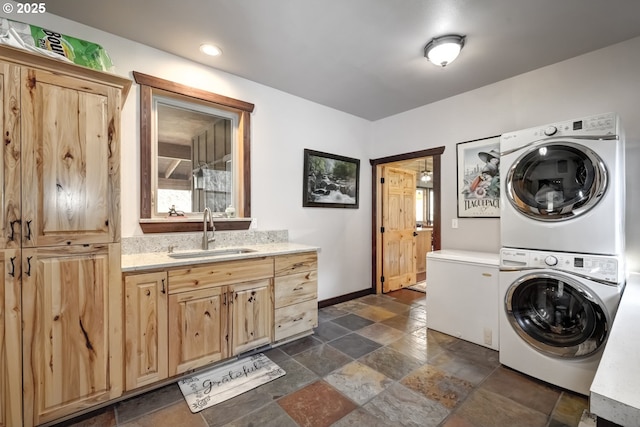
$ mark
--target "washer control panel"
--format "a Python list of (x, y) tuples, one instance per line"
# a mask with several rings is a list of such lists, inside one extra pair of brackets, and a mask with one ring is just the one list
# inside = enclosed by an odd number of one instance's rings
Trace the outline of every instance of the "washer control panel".
[(544, 268), (563, 271), (577, 274), (604, 281), (615, 283), (619, 283), (622, 278), (619, 261), (618, 257), (600, 255), (582, 254), (514, 249), (502, 248), (500, 255), (500, 267), (507, 269), (523, 269)]

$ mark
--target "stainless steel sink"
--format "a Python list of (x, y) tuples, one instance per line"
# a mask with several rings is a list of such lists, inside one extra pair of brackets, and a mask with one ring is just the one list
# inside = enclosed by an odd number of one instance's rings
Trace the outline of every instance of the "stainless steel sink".
[(221, 256), (236, 255), (254, 252), (256, 251), (254, 249), (242, 248), (224, 248), (222, 249), (202, 250), (183, 252), (179, 252), (169, 253), (168, 256), (174, 258), (193, 258), (212, 257)]

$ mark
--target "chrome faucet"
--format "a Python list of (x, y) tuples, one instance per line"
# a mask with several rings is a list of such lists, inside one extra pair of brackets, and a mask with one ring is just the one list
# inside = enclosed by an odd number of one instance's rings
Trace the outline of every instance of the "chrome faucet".
[[(211, 212), (209, 208), (205, 208), (203, 216), (203, 225), (204, 231), (203, 229), (202, 250), (208, 250), (209, 246), (209, 242), (215, 241), (215, 227), (213, 219)], [(212, 235), (210, 239), (208, 236), (208, 230), (207, 217), (208, 217), (210, 225), (212, 229)]]

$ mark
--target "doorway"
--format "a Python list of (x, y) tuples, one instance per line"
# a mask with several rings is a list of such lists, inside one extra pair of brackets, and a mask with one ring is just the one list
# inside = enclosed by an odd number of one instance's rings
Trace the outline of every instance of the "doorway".
[[(423, 209), (428, 209), (426, 223), (429, 227), (431, 241), (429, 247), (435, 250), (440, 250), (441, 214), (440, 216), (441, 202), (440, 188), (441, 184), (440, 176), (441, 162), (441, 156), (444, 151), (445, 147), (436, 148), (369, 160), (372, 167), (372, 204), (372, 289), (377, 295), (385, 290), (385, 265), (390, 265), (389, 260), (384, 257), (403, 257), (402, 253), (385, 254), (384, 235), (386, 231), (384, 227), (385, 215), (383, 215), (384, 209), (385, 189), (384, 176), (385, 168), (394, 167), (402, 167), (408, 170), (413, 170), (416, 175), (416, 180), (420, 182), (424, 172), (428, 173), (431, 181), (430, 186), (423, 186), (431, 189), (423, 194), (428, 194), (430, 206), (423, 205)], [(425, 243), (418, 241), (425, 239), (425, 235), (419, 235), (417, 224), (413, 224), (414, 229), (412, 233), (415, 240), (409, 255), (417, 260), (418, 255), (415, 247)], [(410, 282), (402, 285), (411, 286)], [(395, 266), (398, 262), (390, 262)], [(416, 263), (414, 261), (414, 277)], [(420, 169), (421, 165), (425, 165), (423, 169)], [(421, 259), (418, 266), (422, 264)]]

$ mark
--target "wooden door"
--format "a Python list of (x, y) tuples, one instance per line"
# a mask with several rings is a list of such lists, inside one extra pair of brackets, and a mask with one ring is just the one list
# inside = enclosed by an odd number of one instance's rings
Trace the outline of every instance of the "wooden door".
[(388, 292), (416, 284), (416, 270), (415, 215), (415, 201), (416, 183), (415, 172), (391, 167), (383, 167), (384, 182), (383, 186), (382, 213), (383, 231), (382, 235), (383, 259), (383, 292)]
[(22, 72), (21, 110), (23, 211), (22, 215), (23, 247), (118, 242), (120, 237), (119, 226), (120, 217), (119, 172), (120, 155), (118, 145), (120, 90), (109, 86), (39, 70), (24, 68)]
[(271, 343), (271, 339), (273, 324), (273, 307), (271, 279), (264, 279), (256, 281), (233, 285), (233, 294), (231, 308), (231, 324), (232, 338), (231, 342), (232, 350), (231, 356)]
[(119, 244), (106, 245), (72, 246), (62, 249), (24, 249), (22, 254), (23, 308), (23, 360), (24, 414), (32, 414), (33, 418), (23, 420), (26, 426), (41, 424), (88, 408), (117, 397), (122, 394), (122, 323), (120, 261)]
[(0, 239), (0, 248), (19, 248), (21, 244), (21, 225), (20, 152), (21, 148), (20, 139), (20, 112), (19, 108), (20, 92), (20, 68), (16, 65), (0, 62), (0, 113), (2, 117), (0, 121), (0, 129), (3, 139), (3, 152), (0, 158), (0, 180), (3, 205), (0, 214), (0, 231), (3, 235)]
[(169, 295), (169, 375), (172, 376), (218, 361), (228, 357), (227, 304), (228, 297), (224, 286), (217, 286), (204, 289), (174, 293)]
[(20, 250), (1, 250), (0, 255), (0, 385), (0, 427), (22, 426), (22, 396), (20, 392), (22, 385), (21, 338), (21, 297), (20, 274)]
[(126, 276), (124, 280), (125, 296), (125, 389), (130, 390), (162, 380), (168, 377), (168, 336), (167, 273), (165, 271)]

